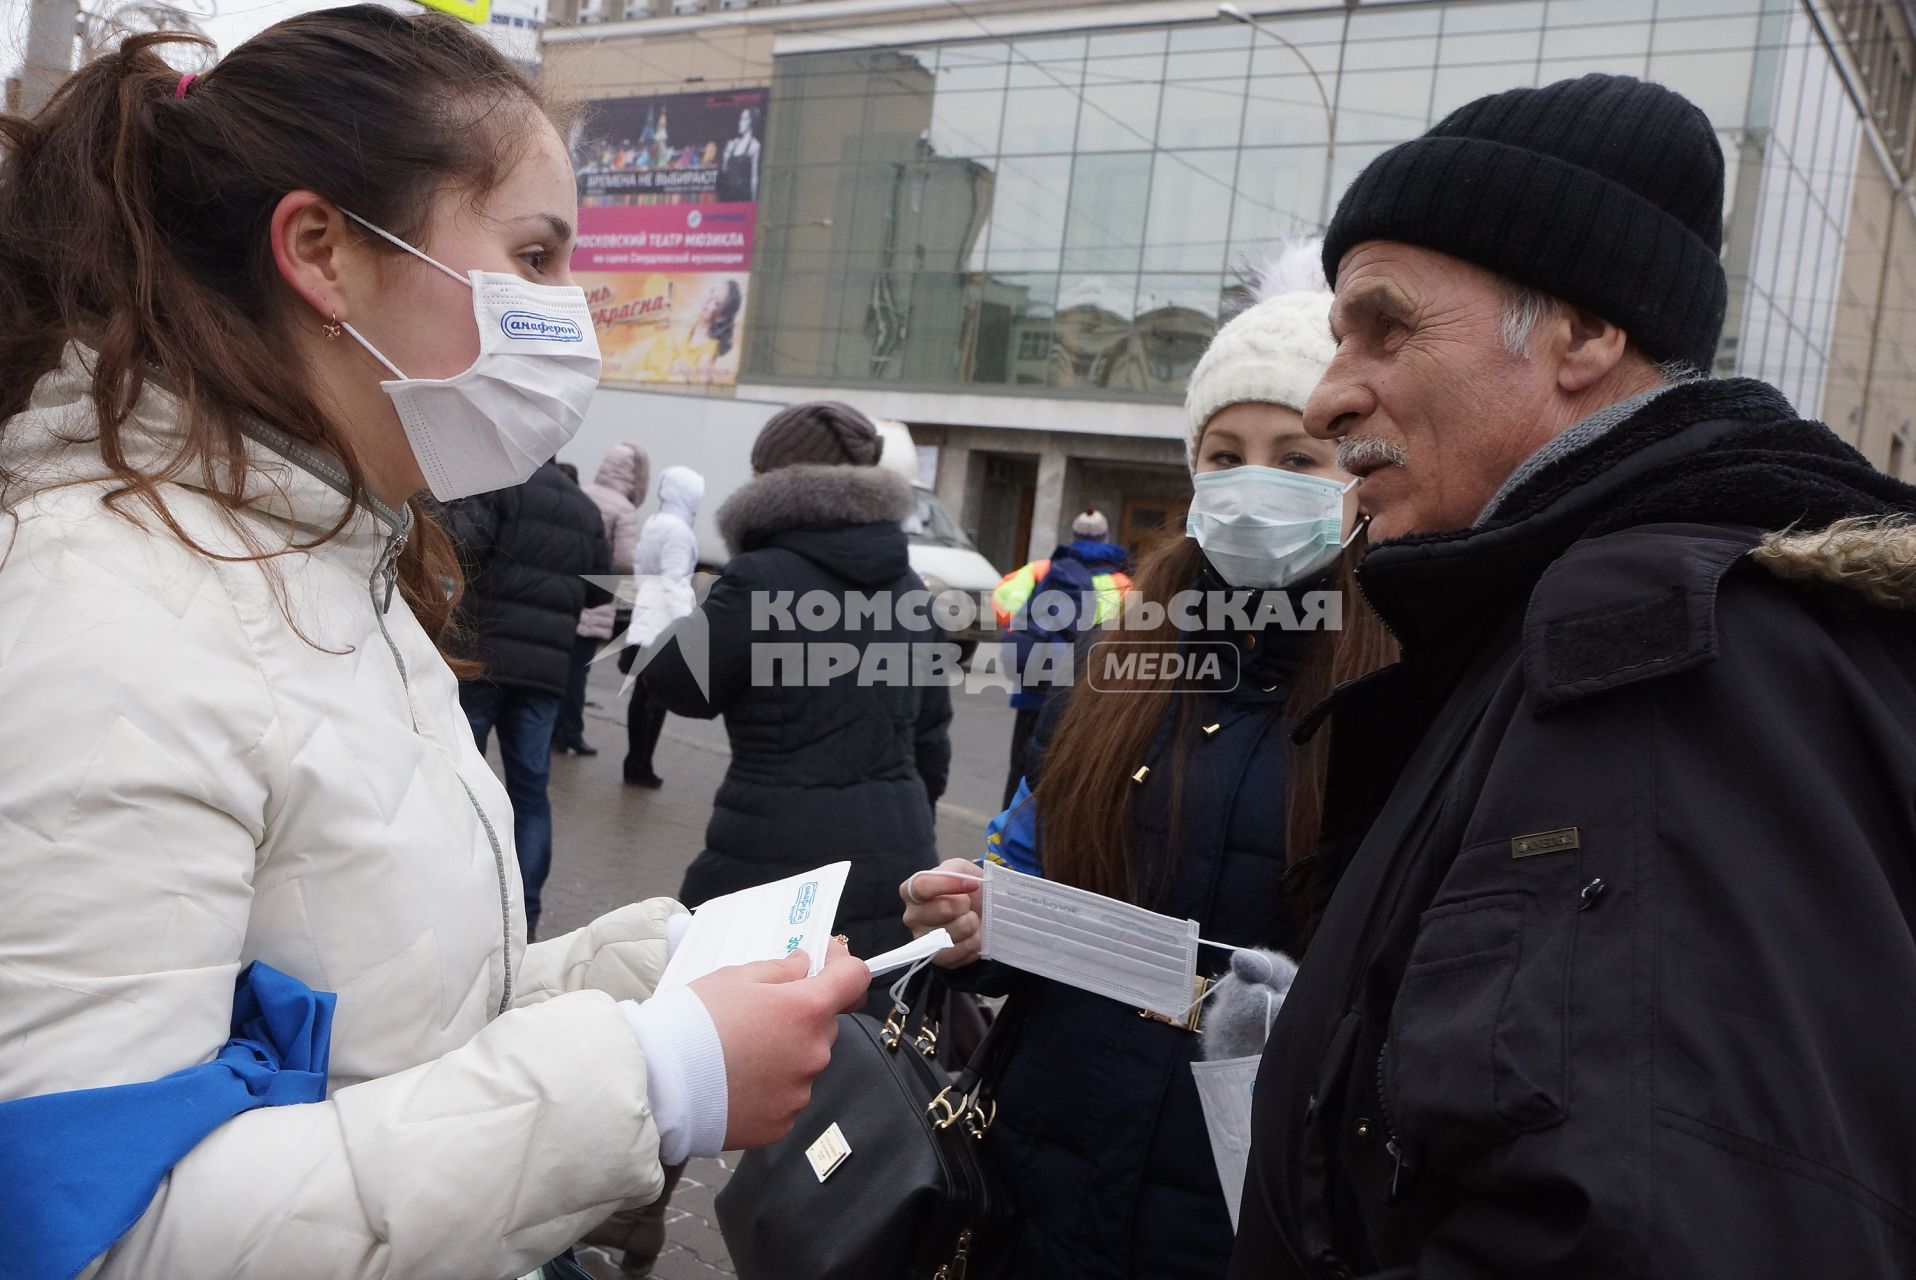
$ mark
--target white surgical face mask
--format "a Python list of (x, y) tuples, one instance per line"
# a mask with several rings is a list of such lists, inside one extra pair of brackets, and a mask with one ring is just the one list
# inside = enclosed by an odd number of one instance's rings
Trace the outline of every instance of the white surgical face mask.
[(577, 433), (599, 381), (600, 353), (584, 291), (580, 287), (536, 285), (510, 274), (475, 270), (465, 276), (348, 210), (356, 222), (471, 288), (480, 344), (479, 355), (466, 371), (447, 379), (409, 378), (350, 324), (341, 326), (395, 376), (380, 385), (394, 403), (410, 446), (435, 498), (444, 501), (523, 483)]
[(1329, 566), (1351, 538), (1341, 538), (1344, 495), (1353, 485), (1266, 467), (1245, 465), (1195, 475), (1194, 494), (1187, 521), (1187, 534), (1198, 542), (1208, 561), (1230, 586), (1255, 589), (1277, 589), (1306, 582)]
[(984, 957), (1175, 1019), (1188, 1014), (1195, 999), (1198, 928), (1194, 921), (1177, 919), (1080, 889), (986, 863), (984, 873), (981, 950)]

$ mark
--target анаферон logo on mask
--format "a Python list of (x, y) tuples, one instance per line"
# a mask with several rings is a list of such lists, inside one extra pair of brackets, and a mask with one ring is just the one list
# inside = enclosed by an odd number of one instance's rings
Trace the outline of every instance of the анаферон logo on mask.
[(583, 330), (577, 322), (565, 318), (542, 315), (532, 312), (515, 310), (505, 313), (500, 320), (502, 330), (508, 337), (563, 342), (582, 342)]

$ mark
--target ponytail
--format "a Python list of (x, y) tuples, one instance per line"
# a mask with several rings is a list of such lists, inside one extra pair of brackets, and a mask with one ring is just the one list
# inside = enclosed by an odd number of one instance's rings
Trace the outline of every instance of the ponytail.
[[(434, 195), (449, 187), (484, 195), (505, 176), (544, 104), (526, 77), (466, 25), (439, 15), (407, 16), (370, 4), (289, 18), (239, 46), (213, 69), (186, 81), (163, 53), (210, 46), (203, 38), (177, 33), (138, 34), (78, 70), (35, 118), (0, 116), (0, 437), (71, 343), (87, 346), (100, 453), (118, 482), (107, 505), (137, 502), (205, 555), (166, 511), (160, 486), (189, 473), (234, 511), (243, 505), (245, 458), (241, 422), (258, 418), (341, 459), (356, 499), (365, 500), (364, 471), (348, 440), (328, 418), (290, 358), (288, 295), (272, 260), (268, 228), (282, 196), (306, 188), (409, 239), (423, 232)], [(424, 505), (414, 500), (415, 531), (398, 566), (401, 592), (430, 634), (440, 637), (452, 613), (460, 575), (450, 542)], [(159, 380), (181, 405), (182, 451), (159, 470), (133, 467), (120, 438), (149, 380)], [(335, 538), (353, 515), (349, 512), (300, 548)], [(9, 476), (0, 469), (0, 511), (7, 510)]]

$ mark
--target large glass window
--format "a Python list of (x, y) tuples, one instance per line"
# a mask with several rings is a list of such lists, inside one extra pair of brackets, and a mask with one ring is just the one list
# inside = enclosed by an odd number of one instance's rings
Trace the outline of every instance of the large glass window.
[[(1791, 0), (1450, 0), (1257, 15), (1254, 25), (1215, 19), (972, 39), (912, 47), (796, 54), (777, 58), (746, 348), (747, 374), (785, 379), (1057, 389), (1078, 393), (1175, 397), (1240, 281), (1327, 217), (1336, 198), (1371, 159), (1480, 95), (1602, 70), (1648, 76), (1673, 85), (1709, 113), (1725, 151), (1735, 361), (1800, 396), (1815, 396), (1833, 327), (1860, 124), (1811, 25)], [(1335, 102), (1335, 153), (1326, 152)]]
[(1065, 271), (1120, 271), (1134, 274), (1139, 270), (1153, 156), (1148, 151), (1077, 156), (1070, 167), (1070, 195), (1062, 262)]
[(1260, 18), (1256, 28), (1241, 28), (1251, 50), (1251, 66), (1242, 145), (1322, 144), (1326, 136), (1328, 105), (1333, 99), (1343, 19), (1338, 13), (1293, 17), (1285, 15)]
[(1545, 83), (1596, 72), (1643, 77), (1646, 73), (1655, 0), (1547, 0), (1538, 80)]
[(988, 270), (1011, 272), (1055, 271), (1060, 262), (1066, 222), (1069, 164), (1068, 156), (1043, 158), (1006, 158), (997, 163), (991, 231), (986, 256)]
[(1327, 170), (1325, 149), (1320, 145), (1245, 149), (1240, 153), (1235, 182), (1231, 228), (1232, 251), (1228, 265), (1234, 268), (1248, 258), (1254, 260), (1287, 238), (1307, 233), (1319, 225), (1324, 210)]
[(1090, 152), (1148, 149), (1153, 145), (1158, 122), (1166, 36), (1162, 31), (1091, 36), (1085, 66), (1077, 149)]
[(1004, 108), (1009, 49), (1001, 44), (950, 46), (940, 52), (928, 141), (935, 154), (982, 157), (994, 155), (999, 151), (999, 131)]
[(1759, 5), (1751, 0), (1657, 0), (1649, 63), (1649, 78), (1677, 89), (1703, 109), (1719, 126), (1748, 124), (1752, 79), (1760, 20)]
[(1240, 26), (1182, 28), (1172, 32), (1164, 69), (1162, 120), (1158, 131), (1161, 144), (1173, 150), (1238, 147), (1244, 118), (1251, 49)]
[(1006, 93), (1003, 113), (1001, 152), (1007, 155), (1047, 154), (1069, 155), (1074, 147), (1080, 103), (1076, 89), (1056, 86), (1010, 88)]
[(1216, 175), (1231, 175), (1238, 157), (1234, 150), (1176, 152), (1177, 159), (1161, 154), (1152, 174), (1142, 264), (1144, 271), (1217, 271), (1229, 238), (1231, 203), (1227, 192), (1210, 182), (1195, 180), (1193, 171)]
[(1441, 8), (1441, 27), (1431, 105), (1432, 120), (1440, 120), (1463, 105), (1485, 94), (1537, 83), (1545, 5), (1539, 0), (1505, 4), (1453, 4)]
[(1436, 57), (1441, 10), (1433, 8), (1410, 10), (1359, 10), (1352, 15), (1345, 47), (1344, 62), (1335, 93), (1339, 143), (1396, 142), (1419, 136), (1427, 126)]

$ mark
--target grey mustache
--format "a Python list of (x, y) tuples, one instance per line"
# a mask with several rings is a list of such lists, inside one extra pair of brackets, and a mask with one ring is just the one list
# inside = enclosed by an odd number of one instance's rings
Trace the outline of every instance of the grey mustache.
[(1357, 466), (1376, 462), (1403, 467), (1407, 464), (1407, 452), (1400, 444), (1379, 438), (1354, 438), (1346, 437), (1339, 440), (1337, 451), (1337, 464), (1339, 468), (1348, 471)]

